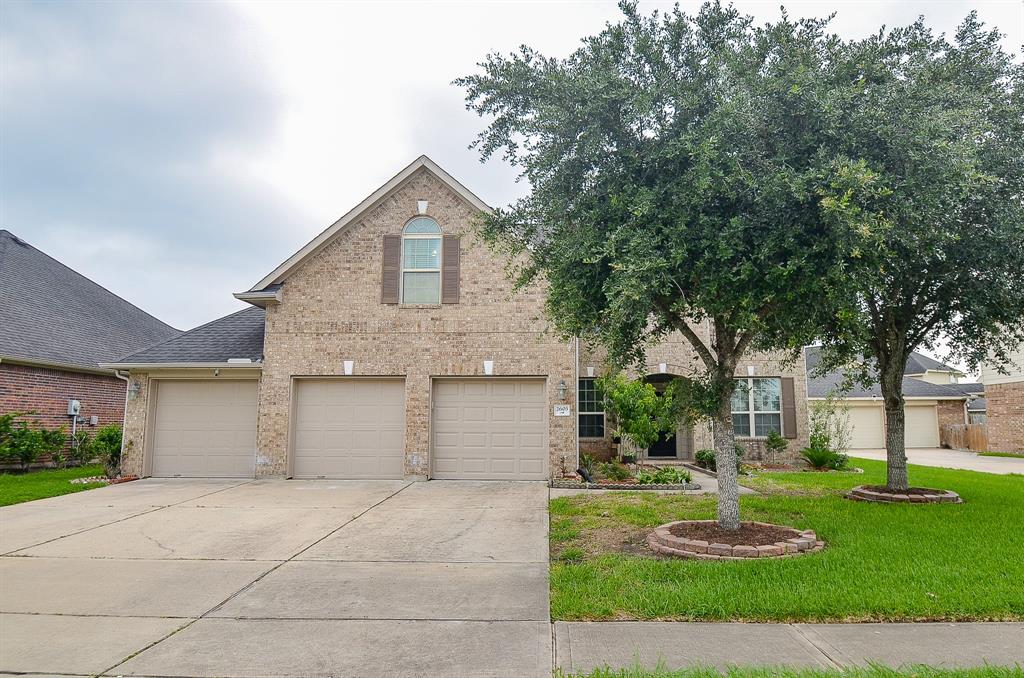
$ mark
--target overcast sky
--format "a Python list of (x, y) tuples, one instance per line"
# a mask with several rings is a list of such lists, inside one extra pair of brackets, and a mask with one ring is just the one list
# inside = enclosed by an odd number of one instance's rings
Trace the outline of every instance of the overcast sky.
[[(467, 147), (481, 126), (450, 81), (470, 72), (489, 51), (509, 52), (524, 42), (552, 56), (568, 56), (582, 37), (597, 32), (619, 13), (613, 2), (186, 2), (23, 2), (0, 0), (0, 225), (173, 326), (187, 329), (243, 307), (230, 294), (246, 289), (420, 154), (427, 154), (490, 204), (502, 206), (526, 190), (498, 160), (483, 166)], [(791, 16), (818, 16), (837, 11), (833, 29), (844, 37), (862, 37), (885, 25), (905, 25), (922, 13), (935, 30), (950, 32), (970, 9), (1007, 34), (1005, 48), (1019, 53), (1024, 39), (1024, 3), (1020, 0), (815, 1), (786, 2)], [(762, 21), (777, 19), (780, 1), (738, 0), (735, 5)], [(645, 2), (646, 11), (670, 4)]]

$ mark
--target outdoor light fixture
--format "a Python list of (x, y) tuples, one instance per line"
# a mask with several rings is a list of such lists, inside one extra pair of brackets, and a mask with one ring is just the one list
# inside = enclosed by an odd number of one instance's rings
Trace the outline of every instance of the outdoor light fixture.
[(128, 398), (131, 400), (135, 400), (141, 391), (142, 387), (141, 382), (137, 380), (130, 381), (128, 388)]
[(559, 399), (563, 401), (566, 399), (567, 387), (565, 380), (564, 379), (559, 381), (558, 388), (558, 393)]

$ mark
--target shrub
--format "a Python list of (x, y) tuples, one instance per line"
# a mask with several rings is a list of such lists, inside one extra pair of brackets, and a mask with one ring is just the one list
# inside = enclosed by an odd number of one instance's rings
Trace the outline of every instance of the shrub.
[(812, 434), (809, 446), (800, 451), (800, 455), (806, 460), (811, 467), (817, 470), (840, 470), (846, 468), (848, 463), (848, 456), (834, 450), (828, 445), (828, 437)]
[(71, 445), (71, 449), (69, 457), (70, 461), (79, 466), (84, 465), (92, 461), (94, 457), (92, 436), (87, 429), (79, 429), (72, 435)]
[(768, 435), (764, 444), (765, 448), (769, 453), (771, 462), (775, 463), (777, 455), (784, 453), (788, 446), (788, 441), (781, 436), (778, 432), (773, 430)]
[[(717, 462), (714, 449), (700, 449), (695, 454), (695, 460), (698, 465), (713, 472), (717, 472)], [(746, 449), (737, 443), (735, 447), (737, 470), (739, 471), (741, 467), (741, 461)]]
[(675, 430), (677, 423), (677, 409), (674, 399), (675, 387), (671, 383), (660, 395), (653, 385), (642, 380), (631, 380), (621, 373), (599, 377), (597, 384), (603, 398), (606, 413), (615, 421), (616, 429), (612, 434), (619, 437), (628, 436), (637, 447), (645, 450), (656, 442), (661, 434)]
[(47, 429), (32, 421), (20, 420), (26, 413), (15, 412), (0, 416), (0, 460), (9, 463), (18, 463), (24, 471), (42, 456), (60, 454), (65, 442), (64, 429)]
[(609, 479), (619, 481), (626, 480), (632, 476), (631, 471), (623, 464), (612, 461), (599, 464), (598, 469), (600, 474)]
[(655, 484), (689, 484), (692, 480), (692, 475), (688, 470), (672, 467), (664, 467), (652, 471), (645, 469), (641, 471), (636, 475), (637, 483), (642, 485)]
[(92, 442), (93, 451), (103, 465), (107, 476), (111, 478), (116, 478), (120, 471), (122, 439), (122, 429), (116, 424), (111, 424), (98, 429)]
[(583, 453), (580, 457), (580, 468), (585, 471), (590, 478), (594, 477), (598, 463), (594, 457), (587, 453)]

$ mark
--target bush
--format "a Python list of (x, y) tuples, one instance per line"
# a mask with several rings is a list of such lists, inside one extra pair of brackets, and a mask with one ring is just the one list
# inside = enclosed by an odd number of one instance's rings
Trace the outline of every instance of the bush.
[(47, 429), (32, 421), (20, 420), (26, 413), (15, 412), (0, 416), (0, 458), (3, 462), (19, 464), (23, 471), (44, 455), (60, 456), (65, 442), (64, 429)]
[(72, 437), (69, 460), (76, 465), (80, 466), (85, 465), (92, 461), (94, 457), (92, 437), (88, 430), (83, 428), (76, 430)]
[(592, 479), (596, 472), (598, 462), (596, 460), (593, 456), (587, 453), (583, 453), (580, 457), (580, 468), (585, 471)]
[(828, 436), (816, 435), (812, 434), (809, 446), (800, 451), (801, 457), (805, 459), (814, 470), (842, 470), (848, 466), (848, 456), (834, 450), (828, 445)]
[(672, 467), (664, 467), (652, 471), (645, 469), (639, 472), (636, 476), (637, 483), (642, 485), (657, 484), (689, 484), (692, 480), (692, 475), (688, 470)]
[[(700, 449), (695, 454), (695, 460), (698, 465), (713, 472), (717, 472), (717, 462), (714, 449)], [(741, 445), (737, 443), (735, 448), (737, 471), (741, 469), (741, 460), (746, 450)]]
[(623, 464), (613, 461), (598, 464), (598, 472), (604, 477), (612, 480), (621, 481), (632, 477), (631, 471)]
[(110, 424), (99, 429), (96, 433), (92, 442), (93, 452), (103, 465), (107, 476), (111, 478), (116, 478), (120, 471), (122, 439), (122, 429), (116, 424)]

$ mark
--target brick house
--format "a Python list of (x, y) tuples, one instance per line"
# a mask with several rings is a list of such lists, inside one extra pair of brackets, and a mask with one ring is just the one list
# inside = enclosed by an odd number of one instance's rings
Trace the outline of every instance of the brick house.
[(32, 417), (48, 428), (71, 427), (71, 419), (68, 415), (68, 400), (79, 400), (81, 425), (92, 427), (123, 422), (126, 382), (99, 364), (178, 335), (179, 331), (167, 325), (69, 268), (5, 230), (0, 230), (0, 413), (33, 412)]
[[(576, 469), (579, 449), (610, 450), (609, 430), (594, 394), (593, 378), (604, 368), (597, 354), (578, 342), (557, 337), (544, 318), (542, 287), (514, 291), (503, 262), (470, 235), (473, 219), (490, 208), (427, 157), (420, 157), (247, 291), (234, 295), (254, 306), (105, 366), (130, 371), (124, 470), (143, 476), (208, 476), (332, 478), (547, 479)], [(735, 410), (738, 429), (745, 423), (752, 445), (774, 427), (799, 445), (807, 443), (805, 365), (786, 366), (767, 355), (745, 361), (737, 375), (752, 394)], [(655, 383), (693, 369), (691, 354), (678, 339), (653, 348), (646, 377)], [(688, 458), (696, 447), (710, 444), (707, 428), (682, 429), (651, 456)]]
[(986, 414), (988, 432), (989, 448), (995, 451), (1024, 452), (1024, 345), (1009, 356), (1011, 363), (1004, 370), (1005, 374), (991, 364), (982, 364), (980, 370), (980, 379), (985, 388)]

